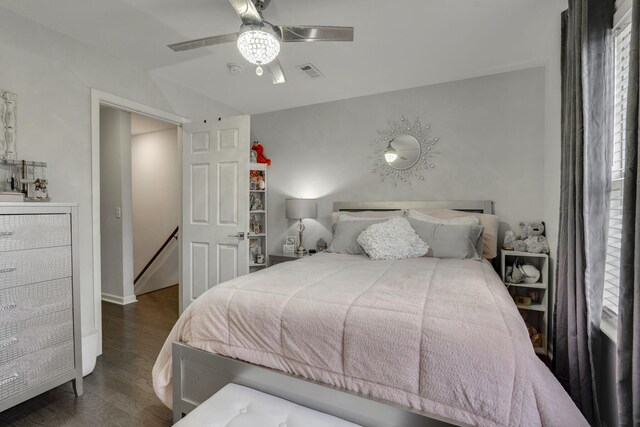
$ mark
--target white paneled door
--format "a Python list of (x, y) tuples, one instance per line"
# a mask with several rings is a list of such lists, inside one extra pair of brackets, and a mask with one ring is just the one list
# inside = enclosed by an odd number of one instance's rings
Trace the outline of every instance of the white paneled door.
[(182, 274), (180, 298), (181, 312), (194, 300), (210, 288), (220, 283), (248, 273), (248, 220), (249, 180), (250, 116), (239, 116), (212, 121), (185, 124), (183, 128), (183, 215), (181, 227), (182, 235)]

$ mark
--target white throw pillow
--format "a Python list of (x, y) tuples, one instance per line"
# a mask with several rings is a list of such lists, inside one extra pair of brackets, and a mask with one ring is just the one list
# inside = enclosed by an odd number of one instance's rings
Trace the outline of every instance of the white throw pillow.
[(410, 218), (432, 223), (437, 224), (462, 225), (479, 225), (480, 221), (477, 217), (471, 216), (464, 216), (453, 218), (441, 218), (424, 213), (414, 209), (410, 209), (407, 213), (408, 218)]
[(394, 260), (412, 258), (424, 256), (428, 251), (429, 247), (418, 235), (405, 218), (398, 217), (394, 217), (383, 223), (374, 224), (365, 229), (358, 237), (358, 242), (371, 259), (378, 260), (383, 260), (387, 259)]

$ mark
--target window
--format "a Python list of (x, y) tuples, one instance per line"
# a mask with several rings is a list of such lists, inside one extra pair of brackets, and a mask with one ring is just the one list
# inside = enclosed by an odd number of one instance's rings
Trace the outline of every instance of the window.
[(615, 37), (615, 92), (613, 153), (612, 164), (612, 183), (610, 197), (610, 213), (604, 286), (603, 305), (605, 313), (617, 317), (618, 311), (618, 299), (619, 291), (622, 218), (623, 192), (623, 186), (625, 167), (625, 145), (626, 127), (628, 74), (631, 27), (628, 23), (619, 27)]

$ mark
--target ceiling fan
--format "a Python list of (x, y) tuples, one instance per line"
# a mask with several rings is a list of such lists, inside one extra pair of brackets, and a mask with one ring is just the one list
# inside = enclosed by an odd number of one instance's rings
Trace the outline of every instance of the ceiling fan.
[(277, 57), (280, 51), (280, 43), (285, 42), (340, 41), (353, 41), (354, 27), (324, 26), (290, 26), (274, 25), (263, 19), (262, 13), (269, 4), (271, 0), (229, 0), (235, 11), (242, 21), (239, 33), (234, 33), (204, 38), (168, 45), (168, 47), (177, 52), (221, 44), (236, 42), (239, 50), (242, 55), (248, 62), (257, 65), (256, 74), (260, 77), (263, 73), (263, 65), (272, 75), (274, 84), (285, 83), (286, 79), (280, 63)]

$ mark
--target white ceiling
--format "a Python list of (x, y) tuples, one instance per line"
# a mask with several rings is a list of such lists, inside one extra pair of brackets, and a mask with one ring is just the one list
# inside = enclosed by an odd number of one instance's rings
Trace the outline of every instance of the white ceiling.
[(147, 133), (156, 132), (173, 128), (177, 128), (175, 124), (170, 123), (155, 119), (150, 117), (135, 113), (131, 113), (131, 134), (133, 136)]
[[(226, 0), (19, 0), (0, 0), (0, 6), (74, 38), (128, 60), (157, 75), (176, 82), (246, 113), (258, 113), (419, 86), (545, 63), (549, 54), (549, 31), (559, 31), (559, 13), (566, 5), (566, 0), (314, 0), (273, 0), (263, 16), (271, 22), (280, 24), (347, 25), (355, 27), (355, 43), (284, 43), (279, 57), (289, 82), (283, 85), (272, 85), (269, 76), (257, 77), (252, 66), (244, 61), (233, 44), (180, 53), (171, 52), (165, 45), (186, 40), (237, 31), (241, 23)], [(312, 81), (294, 66), (312, 62), (326, 77)], [(229, 75), (226, 65), (232, 62), (244, 65), (244, 72), (238, 76)]]

